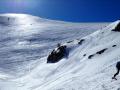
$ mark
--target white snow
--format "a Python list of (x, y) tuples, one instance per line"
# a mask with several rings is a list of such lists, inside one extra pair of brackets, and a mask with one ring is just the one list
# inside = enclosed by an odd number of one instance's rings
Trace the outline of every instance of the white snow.
[[(120, 61), (120, 32), (110, 31), (120, 22), (119, 20), (109, 25), (107, 23), (70, 23), (59, 21), (54, 21), (40, 18), (28, 15), (25, 15), (24, 19), (18, 15), (12, 15), (12, 18), (19, 20), (19, 24), (15, 24), (16, 21), (12, 21), (14, 24), (8, 23), (3, 26), (3, 22), (8, 22), (3, 20), (0, 26), (0, 42), (1, 40), (0, 47), (0, 69), (1, 73), (0, 74), (0, 90), (120, 90), (120, 76), (117, 76), (118, 80), (116, 81), (111, 79), (114, 73), (116, 72), (115, 65), (117, 61)], [(61, 42), (69, 47), (70, 51), (69, 57), (63, 59), (59, 62), (54, 64), (47, 64), (46, 61), (47, 57), (51, 50), (55, 48), (55, 45), (60, 42)], [(99, 51), (104, 49), (107, 48), (107, 49), (104, 53), (100, 54), (95, 53)], [(85, 39), (82, 45), (77, 44), (81, 39)], [(11, 17), (10, 13), (5, 15), (0, 15), (3, 17)], [(87, 59), (89, 55), (95, 55), (91, 59)], [(73, 40), (70, 44), (65, 42)], [(116, 47), (112, 47), (113, 45), (117, 45)], [(86, 56), (82, 55), (86, 54)], [(107, 27), (104, 26), (108, 25)]]

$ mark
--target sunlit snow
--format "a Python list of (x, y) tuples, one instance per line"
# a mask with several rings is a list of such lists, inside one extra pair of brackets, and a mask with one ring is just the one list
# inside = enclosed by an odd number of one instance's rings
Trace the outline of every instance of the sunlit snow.
[[(118, 82), (111, 79), (113, 75), (116, 71), (115, 66), (116, 62), (120, 60), (120, 55), (119, 51), (120, 45), (120, 33), (118, 32), (111, 31), (120, 21), (117, 21), (109, 25), (106, 23), (74, 23), (59, 21), (50, 20), (37, 17), (29, 15), (19, 14), (4, 14), (0, 16), (0, 90), (120, 90), (119, 82), (120, 84), (120, 78), (118, 75)], [(46, 64), (47, 57), (52, 50), (56, 47), (57, 43), (62, 43), (68, 46), (70, 50), (68, 58), (63, 58), (60, 62), (53, 64)], [(104, 53), (100, 54), (95, 53), (99, 51), (106, 48), (108, 49)], [(85, 39), (85, 42), (81, 45), (77, 44), (81, 39)], [(87, 58), (91, 55), (95, 55), (90, 59)], [(115, 43), (116, 47), (112, 47)], [(66, 43), (70, 41), (73, 42)], [(86, 56), (83, 55), (86, 54)]]

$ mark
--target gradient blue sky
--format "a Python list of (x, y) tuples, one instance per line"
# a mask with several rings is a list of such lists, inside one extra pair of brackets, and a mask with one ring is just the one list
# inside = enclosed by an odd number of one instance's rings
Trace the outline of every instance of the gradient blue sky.
[(120, 19), (120, 0), (0, 0), (0, 13), (23, 13), (30, 14), (46, 18), (51, 19), (61, 20), (65, 21), (80, 22), (109, 22), (114, 21)]

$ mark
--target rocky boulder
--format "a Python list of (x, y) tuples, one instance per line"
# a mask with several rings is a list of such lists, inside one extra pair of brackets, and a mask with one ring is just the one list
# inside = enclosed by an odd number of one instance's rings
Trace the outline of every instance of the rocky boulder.
[(47, 59), (47, 63), (55, 63), (59, 61), (63, 58), (67, 56), (68, 54), (67, 53), (67, 49), (66, 51), (67, 46), (61, 46), (57, 48), (52, 51), (49, 55)]

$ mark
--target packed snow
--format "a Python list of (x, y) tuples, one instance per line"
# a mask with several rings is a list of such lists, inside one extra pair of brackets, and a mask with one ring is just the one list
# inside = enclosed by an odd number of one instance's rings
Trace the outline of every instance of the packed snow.
[[(29, 15), (19, 14), (4, 14), (0, 16), (0, 90), (120, 90), (120, 77), (117, 75), (118, 80), (111, 80), (112, 77), (116, 71), (115, 66), (116, 62), (120, 61), (120, 32), (112, 31), (120, 21), (113, 22), (112, 24), (108, 25), (108, 23), (74, 23), (59, 21), (49, 20)], [(47, 61), (47, 57), (52, 50), (56, 47), (57, 43), (62, 43), (62, 45), (66, 45), (69, 50), (70, 48), (69, 56), (66, 58), (64, 58), (57, 63), (51, 64), (46, 63)], [(80, 44), (78, 44), (82, 39), (86, 40)], [(93, 56), (90, 58), (88, 57)]]

